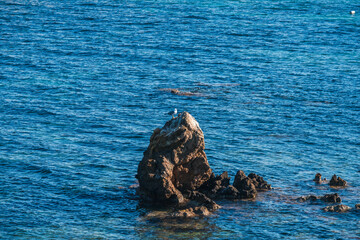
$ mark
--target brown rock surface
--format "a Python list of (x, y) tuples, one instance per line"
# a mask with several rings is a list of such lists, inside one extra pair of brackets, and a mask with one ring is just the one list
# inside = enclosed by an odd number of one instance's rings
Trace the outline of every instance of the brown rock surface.
[(319, 199), (320, 198), (314, 195), (309, 195), (307, 196), (303, 196), (297, 199), (297, 200), (301, 202), (310, 201), (315, 201)]
[(137, 192), (144, 205), (167, 207), (172, 207), (172, 212), (166, 211), (159, 214), (149, 214), (149, 216), (176, 217), (186, 217), (205, 216), (221, 207), (212, 199), (251, 199), (255, 198), (257, 194), (257, 190), (268, 190), (272, 187), (261, 177), (253, 173), (246, 176), (243, 171), (238, 171), (234, 181), (234, 185), (230, 185), (230, 178), (227, 172), (223, 172), (221, 175), (215, 176), (208, 163), (205, 151), (204, 135), (197, 122), (189, 113), (183, 112), (176, 117), (170, 120), (161, 128), (155, 129), (150, 139), (150, 144), (145, 152), (142, 160), (139, 164), (136, 177), (140, 183)]
[(297, 199), (298, 200), (301, 202), (310, 201), (315, 201), (320, 199), (321, 200), (325, 202), (340, 203), (342, 201), (340, 197), (337, 193), (333, 193), (335, 194), (325, 194), (324, 196), (320, 197), (313, 195), (303, 196)]
[(263, 178), (263, 177), (260, 176), (254, 173), (250, 173), (248, 176), (252, 181), (252, 182), (255, 186), (257, 190), (269, 190), (271, 189), (271, 185), (266, 182)]
[(321, 177), (322, 179), (322, 175), (319, 173), (318, 173), (314, 176), (316, 177), (312, 180), (315, 181), (317, 183), (321, 183), (322, 181)]
[(169, 121), (160, 129), (155, 129), (150, 139), (150, 143), (147, 149), (144, 153), (144, 156), (138, 167), (137, 177), (139, 181), (139, 186), (138, 193), (143, 201), (161, 204), (174, 204), (179, 205), (187, 201), (182, 194), (186, 191), (191, 191), (197, 189), (211, 177), (212, 171), (208, 163), (206, 155), (204, 151), (205, 146), (203, 133), (199, 126), (198, 122), (187, 112), (183, 112), (177, 117)]
[(251, 198), (255, 198), (257, 194), (257, 191), (267, 190), (271, 190), (271, 185), (266, 182), (262, 177), (254, 173), (250, 173), (247, 177), (243, 171), (239, 170), (236, 175), (234, 181), (233, 185), (239, 192), (239, 198), (244, 198), (242, 199)]
[(330, 186), (341, 187), (343, 187), (347, 185), (347, 182), (341, 178), (339, 177), (338, 177), (334, 174), (330, 181)]
[(327, 202), (340, 203), (342, 201), (338, 194), (336, 193), (332, 194), (327, 194), (320, 198), (322, 201)]
[(245, 198), (243, 199), (250, 198), (255, 198), (257, 194), (256, 186), (254, 184), (252, 179), (246, 176), (244, 172), (241, 170), (239, 170), (236, 175), (234, 181), (233, 185), (239, 192), (239, 198)]
[(212, 174), (209, 180), (204, 183), (199, 189), (202, 192), (211, 198), (217, 198), (218, 194), (219, 191), (226, 188), (228, 185), (229, 187), (230, 177), (229, 179), (228, 174), (226, 171), (221, 174), (222, 175), (215, 176), (215, 174)]
[(204, 206), (200, 206), (198, 207), (190, 208), (179, 210), (176, 211), (170, 214), (170, 217), (181, 218), (189, 218), (201, 216), (206, 216), (210, 215), (210, 211)]
[(187, 205), (187, 207), (190, 207), (205, 206), (208, 210), (213, 211), (214, 211), (220, 208), (220, 206), (214, 201), (208, 197), (204, 194), (200, 192), (196, 191), (190, 191), (184, 195), (189, 199), (191, 200)]
[(343, 205), (337, 205), (333, 206), (328, 206), (322, 209), (326, 212), (345, 212), (350, 210), (351, 208), (349, 206)]

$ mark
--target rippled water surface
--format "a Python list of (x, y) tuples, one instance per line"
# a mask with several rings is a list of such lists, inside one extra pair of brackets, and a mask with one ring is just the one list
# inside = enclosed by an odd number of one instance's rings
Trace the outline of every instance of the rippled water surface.
[[(352, 207), (360, 201), (360, 9), (359, 2), (354, 0), (249, 1), (145, 0), (101, 1), (1, 0), (0, 6), (0, 239), (157, 239), (161, 238), (234, 239), (240, 238), (289, 239), (348, 239), (360, 237), (360, 210), (339, 214), (322, 212), (323, 203), (298, 203), (294, 198), (312, 193), (318, 195), (337, 191), (343, 199), (343, 203)], [(169, 118), (166, 113), (176, 107), (180, 111), (188, 111), (197, 119), (204, 132), (209, 163), (217, 175), (226, 169), (233, 178), (238, 169), (260, 174), (274, 187), (272, 191), (260, 194), (256, 201), (218, 202), (224, 207), (209, 218), (165, 221), (146, 217), (148, 209), (139, 208), (134, 187), (136, 170), (153, 130), (163, 125)], [(328, 179), (335, 173), (348, 181), (350, 186), (341, 190), (330, 189), (327, 185), (315, 185), (312, 180), (317, 171)], [(179, 96), (160, 89), (173, 88), (196, 94), (192, 96)], [(356, 10), (356, 15), (349, 15), (350, 10)]]

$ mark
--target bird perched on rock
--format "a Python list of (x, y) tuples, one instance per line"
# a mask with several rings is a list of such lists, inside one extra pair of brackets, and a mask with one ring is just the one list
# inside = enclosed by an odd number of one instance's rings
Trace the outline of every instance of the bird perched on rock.
[(170, 115), (172, 116), (173, 119), (175, 117), (173, 116), (177, 114), (177, 110), (175, 107), (174, 111), (171, 111), (167, 114)]

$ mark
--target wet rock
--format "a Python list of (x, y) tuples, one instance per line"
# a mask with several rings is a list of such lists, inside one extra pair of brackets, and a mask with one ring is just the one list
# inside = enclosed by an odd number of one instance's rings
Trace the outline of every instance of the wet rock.
[(247, 199), (250, 198), (255, 198), (257, 194), (257, 191), (252, 179), (246, 176), (243, 171), (239, 170), (236, 175), (234, 181), (233, 185), (239, 192), (239, 198)]
[(190, 218), (200, 216), (206, 216), (210, 215), (210, 211), (204, 206), (201, 206), (192, 208), (181, 209), (183, 210), (178, 210), (170, 214), (170, 217), (181, 218)]
[(219, 198), (228, 199), (232, 199), (232, 200), (241, 198), (241, 194), (240, 193), (234, 186), (230, 185), (229, 184), (226, 188), (222, 188), (218, 193), (217, 197)]
[(233, 185), (239, 192), (239, 198), (255, 198), (257, 194), (257, 191), (269, 190), (271, 189), (271, 185), (266, 182), (262, 177), (254, 173), (250, 173), (247, 177), (243, 171), (239, 170), (236, 175), (234, 181)]
[(188, 202), (187, 206), (191, 206), (195, 207), (200, 206), (205, 206), (208, 210), (213, 211), (214, 211), (220, 208), (220, 206), (214, 201), (208, 197), (204, 194), (200, 192), (196, 191), (190, 191), (184, 195), (189, 199), (193, 201), (189, 203)]
[(309, 195), (307, 196), (303, 196), (297, 199), (297, 200), (301, 202), (310, 201), (315, 201), (319, 199), (320, 198), (314, 195)]
[(321, 183), (322, 181), (321, 177), (323, 176), (319, 173), (318, 173), (314, 176), (316, 177), (312, 180), (315, 181), (317, 183)]
[(358, 209), (356, 210), (360, 209), (360, 204), (356, 204), (355, 207), (355, 209)]
[(336, 193), (332, 194), (327, 194), (320, 198), (321, 200), (325, 202), (340, 203), (342, 201), (338, 194)]
[(212, 174), (209, 180), (204, 183), (200, 188), (199, 190), (211, 198), (217, 198), (219, 190), (224, 189), (229, 185), (230, 179), (228, 176), (228, 174), (226, 171), (221, 174), (222, 175), (215, 176), (215, 174)]
[(258, 190), (269, 190), (271, 189), (271, 185), (266, 182), (263, 178), (263, 177), (260, 176), (254, 173), (250, 173), (248, 176), (252, 181), (252, 183), (256, 186), (254, 187)]
[(320, 197), (313, 195), (303, 196), (297, 199), (297, 200), (301, 202), (310, 201), (315, 201), (320, 199), (321, 200), (325, 202), (340, 203), (342, 201), (338, 194), (336, 193), (332, 194), (327, 194), (321, 197)]
[(183, 112), (176, 117), (169, 121), (161, 128), (155, 129), (150, 139), (150, 144), (145, 152), (142, 160), (139, 164), (136, 177), (140, 183), (137, 192), (141, 200), (140, 205), (154, 207), (158, 206), (165, 207), (170, 207), (175, 210), (172, 212), (166, 211), (160, 214), (161, 216), (180, 217), (186, 217), (205, 216), (221, 207), (212, 199), (252, 199), (256, 197), (258, 190), (267, 190), (272, 188), (262, 177), (252, 173), (246, 176), (243, 171), (238, 171), (235, 177), (234, 184), (230, 186), (230, 178), (226, 171), (217, 176), (213, 173), (208, 163), (206, 155), (204, 151), (205, 146), (203, 133), (195, 119), (188, 112)]
[(329, 186), (339, 187), (343, 187), (347, 185), (347, 182), (341, 178), (336, 176), (335, 174), (334, 174), (331, 179), (329, 184), (331, 185)]
[(155, 129), (150, 139), (150, 143), (147, 149), (144, 153), (144, 156), (138, 167), (138, 171), (136, 176), (139, 181), (138, 193), (143, 201), (155, 204), (168, 205), (180, 205), (186, 203), (187, 199), (182, 194), (187, 191), (192, 191), (198, 188), (205, 182), (210, 179), (212, 171), (208, 163), (206, 155), (204, 151), (205, 146), (203, 133), (199, 126), (198, 122), (187, 112), (183, 112), (177, 117), (169, 121), (160, 129)]
[(237, 188), (238, 185), (239, 187), (241, 180), (248, 178), (247, 177), (243, 171), (241, 170), (239, 170), (236, 174), (233, 185)]
[(333, 206), (328, 206), (322, 209), (326, 212), (345, 212), (350, 210), (351, 208), (349, 206), (343, 205), (337, 205)]

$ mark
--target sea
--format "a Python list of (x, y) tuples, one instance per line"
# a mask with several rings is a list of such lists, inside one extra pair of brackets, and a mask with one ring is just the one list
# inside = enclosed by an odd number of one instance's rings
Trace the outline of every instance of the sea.
[[(360, 3), (355, 0), (75, 0), (0, 0), (0, 239), (360, 239), (360, 210), (355, 210), (355, 204), (360, 203)], [(255, 201), (217, 201), (223, 207), (208, 217), (186, 219), (166, 219), (148, 216), (153, 210), (142, 207), (136, 194), (137, 181), (135, 175), (154, 129), (161, 127), (172, 117), (166, 114), (175, 108), (180, 112), (187, 111), (197, 120), (204, 133), (208, 162), (216, 175), (227, 170), (232, 182), (238, 170), (261, 175), (274, 189), (260, 193)], [(321, 196), (330, 193), (339, 193), (343, 203), (353, 208), (347, 213), (325, 212), (321, 209), (331, 204), (319, 201), (301, 203), (296, 198), (310, 194)], [(348, 181), (348, 187), (339, 189), (330, 188), (328, 184), (315, 184), (313, 178), (318, 171), (327, 181), (335, 174)]]

